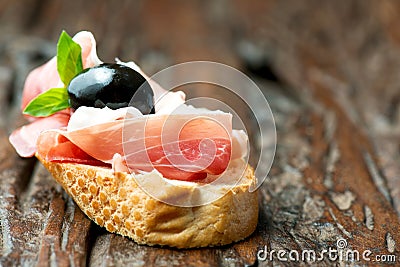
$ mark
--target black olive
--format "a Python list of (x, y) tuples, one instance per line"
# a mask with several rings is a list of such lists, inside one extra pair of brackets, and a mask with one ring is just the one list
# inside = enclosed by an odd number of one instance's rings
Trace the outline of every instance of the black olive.
[(84, 70), (73, 78), (68, 86), (68, 90), (70, 105), (74, 110), (81, 106), (85, 106), (102, 108), (106, 106), (112, 109), (116, 109), (129, 106), (133, 106), (144, 114), (154, 113), (154, 94), (152, 89), (147, 81), (141, 74), (129, 67), (119, 64), (113, 64), (105, 63), (98, 66)]

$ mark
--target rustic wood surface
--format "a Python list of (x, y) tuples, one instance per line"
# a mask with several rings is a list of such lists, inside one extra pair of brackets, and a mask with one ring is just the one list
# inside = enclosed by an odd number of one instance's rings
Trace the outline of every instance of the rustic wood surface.
[[(336, 246), (338, 238), (347, 239), (347, 248), (362, 251), (369, 249), (376, 255), (395, 255), (398, 261), (392, 265), (400, 264), (400, 21), (400, 1), (366, 1), (238, 1), (56, 1), (33, 0), (22, 1), (0, 0), (0, 253), (2, 266), (233, 266), (307, 265), (307, 262), (282, 262), (275, 257), (272, 262), (257, 260), (257, 251), (265, 246), (270, 250), (321, 250)], [(110, 62), (117, 56), (123, 60), (135, 60), (150, 74), (172, 64), (194, 60), (209, 60), (221, 62), (241, 69), (255, 80), (268, 98), (276, 120), (278, 141), (276, 157), (268, 180), (260, 188), (260, 218), (257, 230), (251, 237), (239, 243), (219, 248), (180, 250), (158, 247), (139, 246), (127, 238), (108, 233), (89, 220), (35, 159), (20, 159), (8, 142), (8, 133), (25, 123), (18, 108), (23, 83), (28, 71), (55, 55), (55, 43), (62, 28), (72, 34), (83, 29), (91, 30), (97, 36), (99, 57)], [(313, 265), (321, 266), (381, 264), (377, 262), (356, 261), (342, 262), (326, 259)]]

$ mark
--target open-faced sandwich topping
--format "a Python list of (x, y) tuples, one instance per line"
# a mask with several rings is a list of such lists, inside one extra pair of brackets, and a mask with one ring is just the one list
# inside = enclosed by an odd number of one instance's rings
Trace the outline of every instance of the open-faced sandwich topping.
[[(114, 171), (147, 172), (156, 171), (166, 178), (186, 181), (204, 179), (209, 175), (218, 175), (224, 172), (232, 160), (244, 157), (247, 152), (247, 135), (242, 131), (232, 130), (232, 114), (184, 105), (185, 97), (184, 92), (168, 92), (148, 77), (132, 62), (102, 63), (95, 54), (95, 42), (91, 33), (85, 33), (90, 37), (85, 39), (83, 33), (77, 34), (85, 42), (77, 44), (63, 32), (58, 45), (57, 63), (53, 59), (38, 71), (34, 70), (27, 81), (24, 91), (35, 89), (35, 94), (29, 94), (30, 102), (24, 101), (22, 107), (29, 116), (39, 116), (34, 122), (14, 131), (9, 139), (20, 155), (27, 157), (37, 154), (43, 159), (50, 162), (90, 164), (113, 167)], [(51, 86), (59, 86), (45, 89), (42, 83), (37, 91), (40, 76), (44, 70), (51, 74), (57, 66), (58, 72), (58, 83), (50, 76)], [(66, 55), (61, 47), (68, 47), (68, 51), (74, 55)], [(60, 64), (66, 57), (74, 60), (64, 62), (66, 66)]]

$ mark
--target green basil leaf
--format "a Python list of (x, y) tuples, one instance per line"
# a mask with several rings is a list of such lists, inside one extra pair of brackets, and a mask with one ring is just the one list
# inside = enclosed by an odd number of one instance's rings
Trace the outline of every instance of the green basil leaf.
[(68, 93), (66, 88), (53, 88), (39, 95), (30, 102), (26, 107), (23, 112), (25, 114), (37, 117), (45, 117), (53, 114), (61, 110), (65, 109), (69, 107), (69, 100)]
[(60, 35), (57, 46), (57, 69), (61, 80), (67, 87), (72, 78), (83, 70), (82, 60), (81, 55), (81, 48), (79, 44), (75, 43), (69, 35), (64, 31)]

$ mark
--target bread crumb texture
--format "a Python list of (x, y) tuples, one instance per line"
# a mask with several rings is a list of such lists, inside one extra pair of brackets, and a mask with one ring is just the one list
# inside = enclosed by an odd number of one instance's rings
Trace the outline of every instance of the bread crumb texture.
[(156, 245), (163, 245), (181, 248), (187, 248), (224, 245), (244, 239), (255, 230), (258, 219), (258, 205), (257, 192), (249, 192), (250, 185), (255, 182), (254, 172), (249, 165), (239, 184), (230, 190), (226, 195), (210, 204), (196, 207), (178, 207), (169, 205), (159, 201), (146, 194), (137, 184), (133, 176), (127, 173), (114, 173), (110, 169), (79, 164), (46, 162), (39, 158), (53, 176), (63, 187), (87, 216), (96, 223), (111, 232), (117, 233), (131, 238), (139, 244)]

